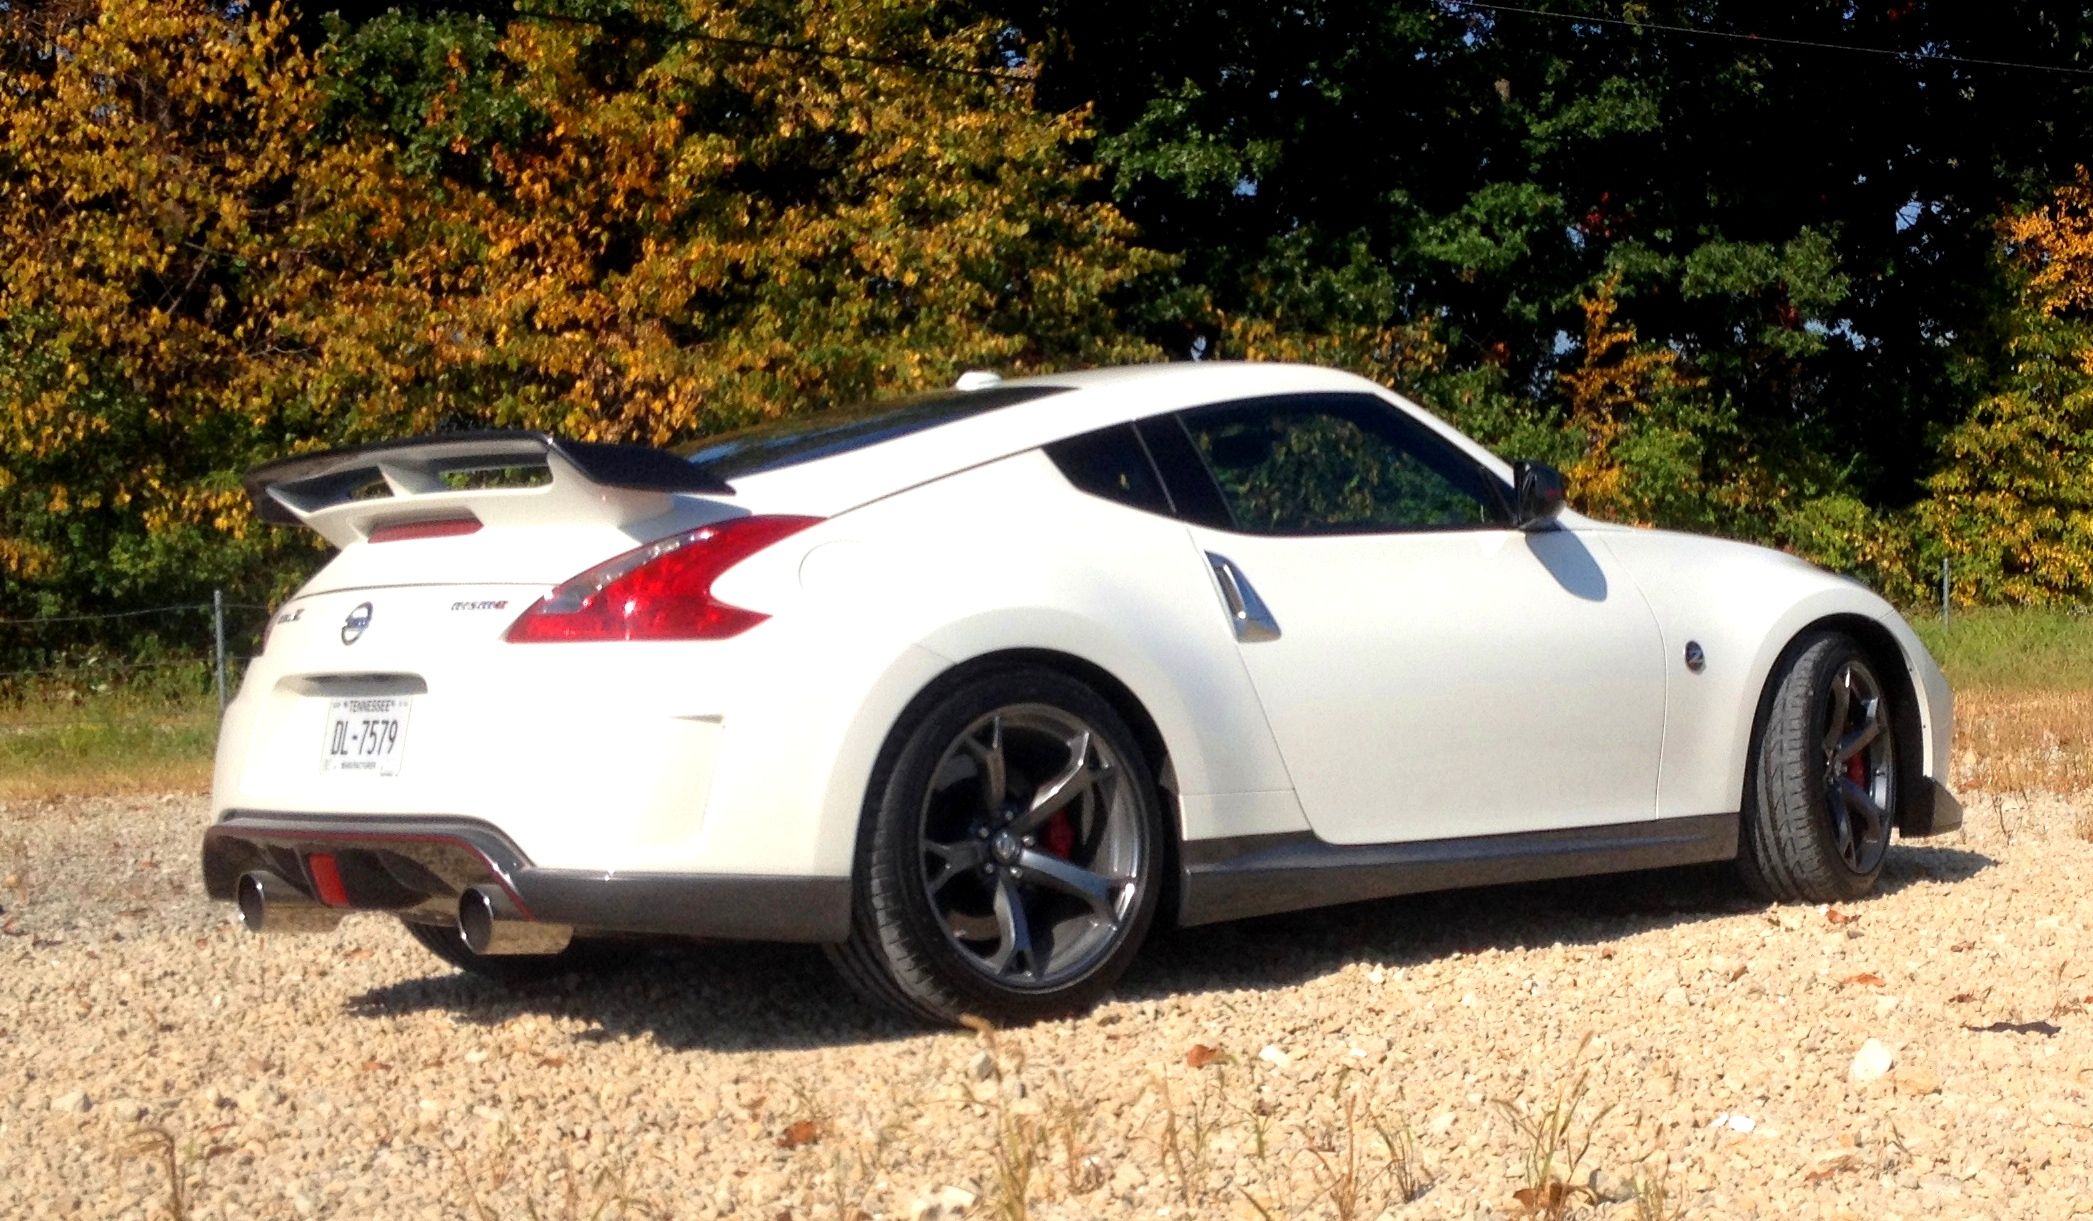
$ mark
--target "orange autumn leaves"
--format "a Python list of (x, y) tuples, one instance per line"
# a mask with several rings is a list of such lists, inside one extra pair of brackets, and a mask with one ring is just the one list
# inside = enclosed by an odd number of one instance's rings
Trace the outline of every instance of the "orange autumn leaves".
[[(1020, 371), (1154, 355), (1119, 331), (1101, 301), (1163, 260), (1143, 249), (1072, 150), (1087, 135), (1083, 115), (1037, 111), (1024, 73), (995, 67), (993, 29), (942, 26), (917, 3), (635, 4), (629, 28), (519, 19), (426, 64), (406, 130), (453, 132), (435, 159), (360, 111), (371, 83), (331, 77), (340, 49), (299, 46), (279, 5), (243, 17), (195, 0), (83, 0), (0, 34), (0, 546), (0, 577), (62, 582), (79, 550), (121, 555), (138, 584), (151, 587), (213, 562), (255, 572), (283, 542), (250, 537), (237, 471), (280, 452), (457, 426), (555, 428), (584, 438), (666, 442), (808, 405), (942, 384), (967, 366)], [(757, 43), (834, 48), (983, 72), (947, 72), (760, 49)]]

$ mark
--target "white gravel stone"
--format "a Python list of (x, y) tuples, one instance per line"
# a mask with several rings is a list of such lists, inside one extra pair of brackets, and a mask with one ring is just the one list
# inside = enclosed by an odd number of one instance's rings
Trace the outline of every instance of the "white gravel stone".
[(1869, 1038), (1862, 1045), (1851, 1061), (1848, 1078), (1857, 1083), (1865, 1083), (1877, 1080), (1886, 1075), (1894, 1065), (1894, 1054), (1888, 1046), (1879, 1039)]

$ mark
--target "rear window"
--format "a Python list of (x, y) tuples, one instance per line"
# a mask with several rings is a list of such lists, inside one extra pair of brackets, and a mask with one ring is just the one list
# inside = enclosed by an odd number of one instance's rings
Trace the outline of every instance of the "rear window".
[(688, 444), (674, 452), (723, 481), (736, 479), (858, 450), (996, 409), (1066, 392), (1070, 387), (1047, 385), (992, 386), (970, 391), (948, 390), (796, 416)]

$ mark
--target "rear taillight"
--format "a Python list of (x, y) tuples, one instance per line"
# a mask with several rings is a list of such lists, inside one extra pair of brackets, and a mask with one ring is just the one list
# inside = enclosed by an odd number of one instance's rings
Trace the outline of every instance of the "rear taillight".
[(566, 581), (519, 616), (504, 637), (511, 642), (560, 642), (719, 639), (737, 635), (768, 616), (716, 600), (711, 585), (728, 569), (771, 544), (817, 523), (819, 518), (791, 516), (753, 516), (725, 521), (664, 538), (619, 556)]

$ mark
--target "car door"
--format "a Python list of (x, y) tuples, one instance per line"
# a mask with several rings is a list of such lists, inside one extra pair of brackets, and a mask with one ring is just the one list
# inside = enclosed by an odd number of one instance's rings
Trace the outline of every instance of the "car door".
[(1661, 637), (1653, 613), (1606, 551), (1560, 525), (1529, 532), (1513, 528), (1502, 481), (1419, 420), (1374, 395), (1336, 393), (1237, 401), (1147, 420), (1141, 430), (1211, 565), (1224, 612), (1234, 616), (1241, 653), (1310, 825), (1327, 842), (1351, 844), (1489, 835), (1653, 819), (1664, 710)]

